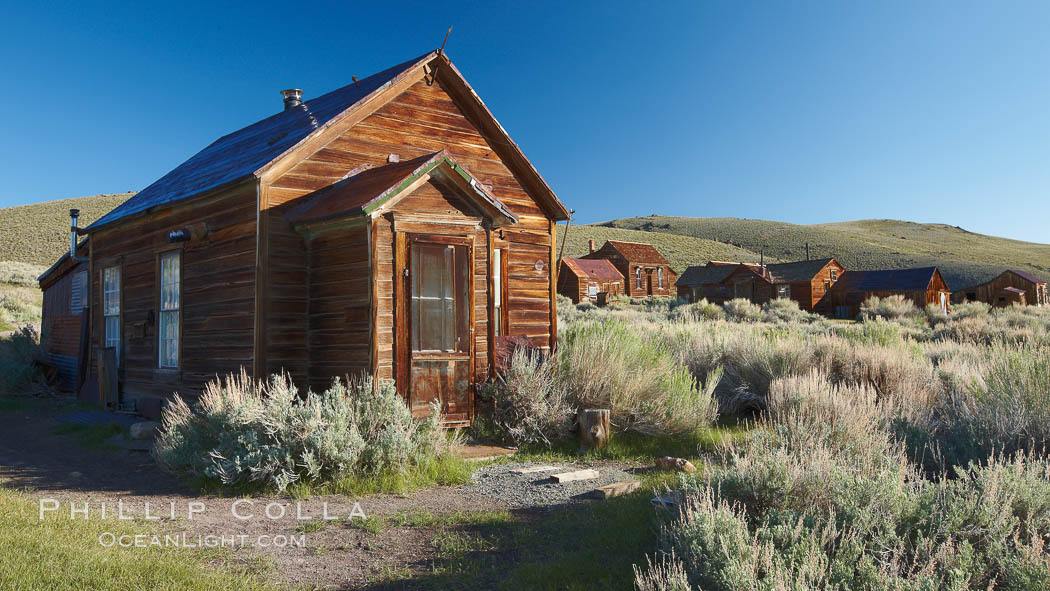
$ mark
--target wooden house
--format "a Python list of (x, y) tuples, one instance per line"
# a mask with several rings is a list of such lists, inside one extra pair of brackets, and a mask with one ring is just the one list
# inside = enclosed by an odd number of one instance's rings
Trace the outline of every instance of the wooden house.
[(88, 288), (89, 266), (87, 260), (88, 248), (85, 239), (76, 246), (76, 256), (71, 258), (68, 252), (37, 278), (43, 294), (40, 347), (43, 354), (42, 361), (56, 369), (57, 384), (60, 389), (71, 392), (78, 392), (87, 375), (88, 341), (88, 313), (90, 292)]
[(1045, 305), (1050, 304), (1050, 293), (1048, 293), (1048, 282), (1023, 271), (1017, 270), (1007, 270), (991, 280), (981, 284), (956, 291), (952, 296), (953, 303), (960, 303), (970, 301), (978, 301), (987, 303), (993, 306), (1024, 305)]
[(777, 298), (793, 299), (798, 302), (800, 308), (807, 311), (826, 314), (828, 310), (826, 294), (830, 288), (842, 275), (844, 268), (834, 259), (825, 259), (765, 265), (746, 263), (732, 263), (713, 261), (704, 266), (693, 266), (686, 269), (676, 284), (679, 296), (688, 301), (703, 299), (716, 303), (723, 303), (729, 299), (744, 298), (760, 305)]
[(566, 258), (561, 261), (557, 277), (558, 281), (558, 293), (567, 297), (577, 304), (584, 301), (597, 302), (602, 297), (606, 302), (609, 298), (622, 294), (624, 290), (624, 277), (609, 260), (601, 259), (588, 259)]
[(110, 345), (118, 350), (120, 391), (125, 400), (197, 393), (213, 377), (244, 369), (258, 378), (285, 371), (299, 384), (319, 391), (337, 376), (360, 374), (393, 381), (418, 416), (437, 400), (449, 425), (467, 425), (473, 417), (474, 386), (488, 377), (499, 341), (512, 336), (549, 350), (555, 343), (554, 225), (568, 218), (568, 211), (445, 54), (434, 51), (305, 102), (299, 90), (283, 91), (283, 110), (221, 138), (88, 227), (91, 304), (91, 355)]
[(892, 270), (846, 271), (835, 285), (831, 287), (829, 301), (836, 318), (855, 318), (860, 312), (860, 305), (866, 300), (872, 297), (887, 297), (893, 295), (901, 295), (910, 300), (921, 310), (928, 305), (936, 305), (946, 312), (950, 310), (950, 292), (937, 267)]
[(624, 277), (624, 294), (634, 298), (642, 298), (656, 296), (675, 296), (674, 286), (677, 276), (668, 262), (651, 244), (609, 240), (600, 249), (594, 250), (592, 241), (591, 252), (581, 258), (590, 260), (603, 259), (610, 261)]
[(675, 285), (678, 298), (690, 303), (694, 303), (705, 299), (710, 302), (720, 304), (733, 298), (733, 289), (731, 285), (725, 283), (726, 279), (739, 267), (740, 263), (725, 264), (721, 262), (712, 261), (706, 265), (696, 265), (687, 267), (676, 281)]
[(797, 301), (801, 310), (828, 315), (831, 311), (827, 295), (831, 288), (844, 274), (845, 268), (833, 258), (811, 260), (765, 265), (765, 277), (774, 286), (774, 297), (791, 299)]

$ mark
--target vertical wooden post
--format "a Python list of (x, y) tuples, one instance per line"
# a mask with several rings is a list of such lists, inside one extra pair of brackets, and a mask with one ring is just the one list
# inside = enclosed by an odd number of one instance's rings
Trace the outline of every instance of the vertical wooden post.
[(111, 347), (101, 348), (98, 360), (98, 372), (100, 401), (103, 407), (108, 409), (112, 406), (113, 410), (117, 410), (118, 405), (118, 377), (117, 372), (116, 349)]
[(586, 409), (580, 411), (578, 421), (581, 445), (583, 451), (603, 448), (607, 444), (611, 436), (610, 415), (610, 409)]

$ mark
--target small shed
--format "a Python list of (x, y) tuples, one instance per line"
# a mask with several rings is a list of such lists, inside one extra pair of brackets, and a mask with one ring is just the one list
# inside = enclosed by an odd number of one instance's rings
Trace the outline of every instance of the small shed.
[(87, 239), (79, 241), (75, 259), (67, 252), (42, 274), (38, 278), (43, 297), (40, 346), (44, 356), (44, 361), (54, 367), (57, 372), (59, 389), (77, 394), (86, 377), (89, 334), (89, 313), (90, 301), (88, 253)]
[(997, 299), (996, 306), (1026, 305), (1026, 294), (1024, 290), (1014, 287), (1005, 287), (1002, 291)]
[(599, 249), (592, 251), (580, 258), (591, 260), (602, 259), (610, 261), (624, 277), (624, 293), (633, 298), (643, 298), (657, 296), (675, 296), (675, 291), (673, 287), (678, 276), (669, 263), (652, 244), (609, 240)]
[(909, 269), (856, 271), (846, 271), (830, 291), (829, 303), (836, 318), (853, 318), (859, 314), (861, 303), (872, 297), (885, 297), (893, 295), (901, 295), (910, 300), (920, 309), (924, 309), (927, 305), (936, 305), (946, 312), (950, 310), (950, 292), (937, 267), (925, 267)]
[(624, 277), (609, 260), (601, 259), (592, 260), (573, 258), (564, 258), (561, 263), (558, 274), (558, 293), (570, 298), (575, 303), (586, 301), (599, 301), (599, 294), (605, 294), (604, 298), (610, 298), (622, 294), (624, 290)]
[[(987, 282), (959, 290), (954, 293), (952, 299), (953, 303), (960, 303), (970, 301), (978, 301), (987, 303), (994, 306), (1009, 305), (1020, 303), (1024, 305), (1050, 305), (1050, 294), (1048, 288), (1048, 282), (1024, 271), (1012, 269), (1004, 271), (999, 275)], [(1017, 296), (1004, 293), (1007, 288), (1011, 288), (1022, 291), (1025, 297), (1019, 302)]]

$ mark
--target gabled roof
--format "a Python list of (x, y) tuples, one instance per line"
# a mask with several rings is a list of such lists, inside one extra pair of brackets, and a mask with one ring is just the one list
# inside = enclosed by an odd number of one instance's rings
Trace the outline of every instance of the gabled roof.
[(833, 258), (826, 258), (807, 261), (800, 261), (784, 263), (777, 263), (766, 265), (767, 272), (769, 280), (774, 283), (782, 283), (805, 282), (811, 281), (822, 269), (834, 260)]
[(634, 242), (608, 240), (605, 244), (609, 245), (621, 254), (624, 258), (633, 263), (647, 263), (665, 265), (669, 265), (668, 261), (651, 244)]
[(452, 74), (453, 85), (458, 85), (486, 121), (480, 122), (499, 137), (492, 138), (497, 150), (508, 150), (520, 172), (527, 176), (541, 200), (558, 220), (567, 219), (569, 212), (491, 114), (473, 90), (443, 53), (432, 51), (341, 88), (305, 102), (298, 107), (283, 111), (220, 138), (108, 213), (82, 231), (89, 232), (122, 219), (175, 203), (204, 193), (232, 186), (259, 176), (273, 163), (288, 155), (299, 145), (322, 132), (386, 89), (404, 79), (420, 67), (436, 60)]
[(713, 265), (701, 266), (697, 265), (688, 267), (682, 274), (676, 282), (675, 286), (697, 286), (715, 284), (721, 283), (740, 267), (740, 264), (728, 264), (719, 262)]
[(832, 289), (838, 291), (900, 291), (905, 292), (926, 291), (935, 276), (939, 272), (936, 266), (910, 269), (859, 271), (845, 271), (840, 279), (833, 285)]
[[(45, 283), (50, 283), (52, 278), (57, 279), (75, 267), (80, 261), (71, 261), (68, 249), (59, 259), (38, 276), (37, 280), (43, 289)], [(77, 244), (77, 257), (80, 259), (88, 254), (86, 246), (89, 238), (86, 237), (79, 240)]]
[(1047, 284), (1048, 282), (1033, 275), (1024, 271), (1019, 270), (1015, 269), (1009, 269), (1003, 273), (1012, 273), (1025, 280), (1037, 284)]
[(355, 215), (371, 215), (407, 189), (425, 175), (441, 176), (455, 185), (476, 204), (487, 210), (489, 216), (498, 221), (497, 226), (517, 222), (516, 216), (500, 201), (485, 190), (481, 184), (446, 151), (441, 151), (406, 161), (377, 167), (365, 166), (354, 170), (350, 176), (295, 201), (296, 205), (286, 213), (286, 218), (294, 224), (318, 222), (334, 218)]
[(579, 277), (594, 280), (623, 280), (623, 276), (610, 261), (603, 259), (589, 259), (565, 258), (561, 260), (571, 271)]

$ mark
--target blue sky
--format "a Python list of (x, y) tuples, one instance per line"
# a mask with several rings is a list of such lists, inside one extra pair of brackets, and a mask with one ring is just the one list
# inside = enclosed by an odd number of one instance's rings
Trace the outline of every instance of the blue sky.
[(475, 3), (284, 2), (244, 4), (180, 2), (163, 8), (147, 3), (9, 3), (1, 9), (4, 94), (0, 107), (0, 206), (142, 188), (220, 136), (280, 110), (279, 89), (299, 86), (309, 98), (437, 47), (450, 24), (449, 55), (581, 223), (646, 214), (759, 218), (805, 223), (881, 217), (947, 223), (975, 231), (1047, 243), (1050, 235), (1050, 2), (849, 2)]

